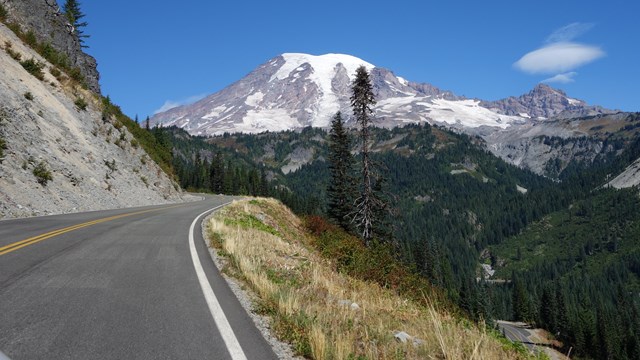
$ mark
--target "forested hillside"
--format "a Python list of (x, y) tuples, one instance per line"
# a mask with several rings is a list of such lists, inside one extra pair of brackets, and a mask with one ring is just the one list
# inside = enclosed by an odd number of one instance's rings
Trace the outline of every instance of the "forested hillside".
[(497, 268), (496, 277), (513, 279), (511, 284), (497, 285), (492, 299), (498, 317), (533, 322), (557, 334), (560, 339), (576, 345), (578, 349), (597, 358), (634, 359), (640, 357), (640, 310), (637, 297), (640, 287), (640, 201), (636, 189), (617, 190), (603, 189), (584, 199), (573, 203), (571, 207), (551, 214), (529, 227), (523, 232), (499, 245), (491, 247), (491, 261)]
[[(637, 244), (633, 241), (639, 233), (637, 223), (638, 199), (636, 190), (600, 189), (611, 174), (616, 174), (640, 155), (640, 141), (618, 142), (619, 155), (608, 153), (590, 164), (572, 163), (554, 181), (508, 164), (487, 152), (481, 139), (426, 125), (410, 125), (392, 130), (373, 128), (371, 152), (385, 179), (384, 192), (393, 205), (389, 215), (393, 231), (387, 240), (395, 244), (399, 258), (448, 294), (471, 318), (528, 320), (556, 332), (566, 345), (577, 347), (577, 353), (598, 358), (616, 345), (618, 358), (634, 358), (638, 334), (637, 299), (631, 295), (637, 292)], [(151, 129), (159, 140), (173, 146), (173, 166), (184, 187), (223, 193), (277, 196), (298, 213), (325, 215), (327, 210), (328, 158), (328, 135), (324, 130), (308, 128), (300, 132), (266, 133), (254, 135), (233, 134), (210, 138), (191, 137), (180, 129)], [(485, 281), (482, 261), (497, 268), (497, 274)], [(351, 147), (356, 161), (358, 144), (355, 140)], [(525, 307), (513, 303), (515, 299), (524, 299)], [(624, 324), (612, 332), (614, 322)], [(624, 312), (631, 313), (622, 321)]]

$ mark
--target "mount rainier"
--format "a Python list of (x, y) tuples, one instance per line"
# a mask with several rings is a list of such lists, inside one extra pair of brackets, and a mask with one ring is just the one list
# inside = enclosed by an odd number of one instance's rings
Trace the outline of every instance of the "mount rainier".
[(472, 131), (486, 128), (497, 130), (536, 120), (545, 120), (556, 116), (569, 117), (609, 113), (609, 110), (591, 106), (580, 100), (569, 98), (563, 92), (541, 84), (528, 94), (491, 102), (461, 97), (428, 84), (411, 82), (393, 74), (390, 70), (381, 68), (353, 56), (340, 54), (329, 54), (317, 56), (295, 53), (285, 53), (261, 65), (242, 79), (220, 91), (192, 104), (171, 109), (153, 116), (150, 123), (165, 126), (177, 125), (195, 135), (214, 135), (229, 132), (254, 133), (297, 129), (309, 126), (318, 127), (328, 127), (332, 116), (339, 110), (349, 119), (351, 112), (349, 104), (350, 88), (356, 68), (362, 65), (369, 70), (377, 101), (374, 109), (376, 126), (391, 127), (406, 123), (429, 122)]

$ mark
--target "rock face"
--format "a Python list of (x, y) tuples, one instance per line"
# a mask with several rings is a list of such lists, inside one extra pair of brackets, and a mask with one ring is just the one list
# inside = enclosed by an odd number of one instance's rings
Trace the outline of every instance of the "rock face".
[(100, 93), (99, 77), (96, 60), (83, 52), (78, 37), (72, 32), (65, 16), (61, 13), (56, 0), (0, 0), (0, 4), (7, 10), (9, 21), (20, 24), (23, 31), (33, 31), (36, 37), (40, 43), (49, 43), (57, 50), (67, 55), (72, 66), (79, 68), (90, 90), (98, 94)]
[[(28, 72), (4, 50), (0, 48), (0, 138), (5, 144), (4, 155), (0, 161), (0, 218), (6, 218), (166, 203), (182, 200), (182, 192), (136, 143), (130, 133), (113, 119), (103, 119), (99, 101), (94, 93), (60, 82), (49, 73), (50, 65), (34, 51), (22, 43), (11, 30), (0, 23), (0, 44), (11, 43), (11, 51), (20, 53), (23, 59), (34, 58), (46, 65), (43, 72), (44, 80), (39, 80)], [(75, 103), (80, 97), (87, 102), (86, 110), (81, 110)], [(52, 179), (46, 181), (47, 171)]]
[(573, 118), (575, 117), (614, 113), (615, 111), (609, 110), (596, 106), (590, 106), (581, 100), (575, 99), (568, 97), (566, 93), (561, 90), (552, 88), (545, 84), (538, 84), (533, 90), (528, 93), (518, 97), (510, 97), (500, 100), (491, 102), (483, 101), (481, 105), (502, 114), (517, 116), (542, 120), (559, 117), (564, 118)]
[(640, 185), (640, 159), (638, 159), (630, 165), (620, 174), (608, 183), (608, 185), (618, 189), (631, 187)]
[(613, 150), (604, 146), (601, 140), (584, 137), (568, 138), (552, 138), (540, 136), (525, 136), (520, 138), (502, 139), (492, 137), (488, 139), (490, 152), (512, 164), (526, 168), (538, 174), (556, 178), (571, 161), (590, 163), (599, 155)]

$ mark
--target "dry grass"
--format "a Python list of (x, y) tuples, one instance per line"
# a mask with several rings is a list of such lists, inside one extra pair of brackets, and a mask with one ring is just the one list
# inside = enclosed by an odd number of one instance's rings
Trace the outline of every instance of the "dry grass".
[[(239, 201), (216, 214), (210, 221), (209, 230), (213, 241), (229, 259), (230, 272), (240, 276), (261, 300), (259, 307), (273, 318), (273, 327), (280, 338), (291, 343), (300, 355), (316, 359), (506, 359), (524, 357), (511, 350), (505, 350), (503, 345), (477, 325), (458, 319), (432, 305), (425, 308), (375, 284), (363, 282), (337, 273), (330, 262), (311, 249), (309, 235), (304, 231), (299, 219), (276, 200)], [(416, 340), (402, 343), (393, 338), (397, 331), (404, 331)], [(257, 227), (255, 221), (246, 219), (259, 219), (262, 223)]]

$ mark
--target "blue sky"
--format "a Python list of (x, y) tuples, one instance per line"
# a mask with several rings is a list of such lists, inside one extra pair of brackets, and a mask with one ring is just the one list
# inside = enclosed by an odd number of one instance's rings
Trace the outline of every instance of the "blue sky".
[(243, 77), (259, 65), (282, 53), (299, 52), (312, 54), (343, 53), (358, 57), (412, 81), (427, 82), (460, 95), (490, 100), (526, 93), (542, 80), (590, 103), (628, 111), (640, 111), (640, 29), (637, 25), (640, 2), (633, 0), (587, 1), (444, 1), (404, 0), (385, 1), (331, 0), (306, 2), (294, 1), (215, 1), (115, 0), (107, 1), (79, 0), (89, 24), (85, 31), (89, 35), (87, 52), (97, 58), (103, 94), (108, 95), (130, 116), (138, 115), (141, 119), (166, 105), (185, 103), (220, 90)]

